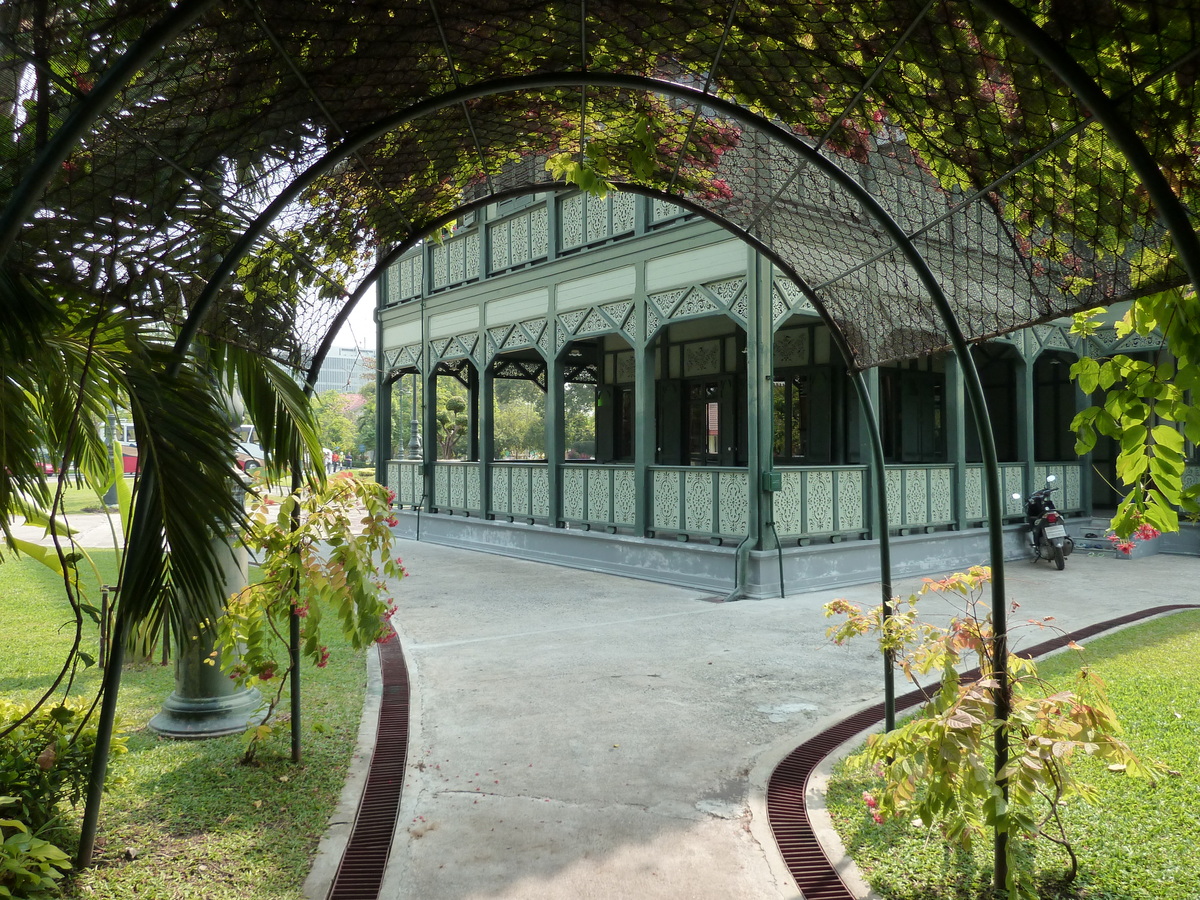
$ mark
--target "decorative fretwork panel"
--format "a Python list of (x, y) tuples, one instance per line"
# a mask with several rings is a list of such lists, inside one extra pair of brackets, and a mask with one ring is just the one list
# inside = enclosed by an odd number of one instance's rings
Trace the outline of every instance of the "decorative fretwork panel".
[(617, 235), (631, 232), (635, 229), (636, 203), (636, 196), (630, 193), (618, 192), (610, 195), (612, 199), (612, 234)]
[(722, 342), (718, 340), (710, 340), (690, 343), (683, 345), (683, 361), (685, 377), (691, 377), (720, 374), (721, 370), (721, 350)]
[(864, 492), (864, 471), (860, 469), (840, 469), (836, 472), (837, 522), (838, 531), (846, 533), (866, 530), (865, 516), (866, 500)]
[(512, 513), (520, 515), (530, 515), (530, 470), (524, 466), (512, 468), (511, 475), (511, 495)]
[(805, 509), (804, 534), (822, 534), (834, 532), (835, 527), (834, 513), (836, 508), (833, 488), (834, 482), (832, 470), (810, 470), (805, 473)]
[(926, 524), (929, 516), (928, 505), (929, 472), (925, 469), (912, 468), (904, 470), (904, 500), (903, 521), (905, 525), (913, 525)]
[(888, 507), (888, 522), (889, 528), (901, 527), (904, 517), (902, 499), (903, 471), (898, 469), (889, 468), (885, 474), (887, 509)]
[(562, 492), (562, 515), (565, 520), (581, 522), (585, 520), (585, 504), (587, 477), (587, 471), (583, 466), (571, 465), (563, 468), (561, 476)]
[(546, 206), (542, 205), (530, 212), (530, 252), (533, 259), (547, 257), (549, 244), (548, 215)]
[(680, 217), (688, 212), (684, 208), (665, 200), (656, 197), (651, 204), (651, 214), (652, 220), (656, 223)]
[(953, 469), (949, 467), (940, 467), (929, 470), (929, 518), (932, 523), (951, 523), (954, 517), (953, 498)]
[(511, 481), (510, 477), (511, 467), (502, 466), (493, 464), (491, 471), (492, 491), (491, 502), (492, 512), (497, 515), (511, 514)]
[(611, 234), (609, 215), (610, 204), (607, 197), (601, 198), (591, 194), (585, 194), (585, 229), (588, 243), (604, 239)]
[(746, 287), (746, 280), (743, 276), (705, 284), (704, 288), (727, 307), (731, 306)]
[(684, 530), (690, 533), (712, 533), (713, 525), (714, 473), (709, 471), (687, 471), (684, 478)]
[(634, 231), (636, 219), (636, 199), (633, 195), (616, 192), (602, 198), (589, 194), (575, 194), (562, 199), (559, 207), (561, 226), (561, 247), (566, 251), (588, 244), (594, 244)]
[(1024, 490), (1025, 466), (1021, 464), (1013, 464), (1009, 465), (1001, 465), (1002, 483), (1002, 501), (1005, 505), (1005, 516), (1021, 516), (1024, 512)]
[(656, 310), (661, 314), (661, 318), (670, 318), (673, 313), (688, 290), (681, 288), (654, 294), (648, 297), (652, 309)]
[(1186, 466), (1182, 481), (1183, 487), (1186, 489), (1192, 487), (1200, 482), (1200, 466)]
[(421, 462), (406, 460), (390, 460), (388, 464), (388, 473), (389, 484), (396, 492), (396, 503), (405, 506), (415, 506), (421, 503), (422, 493)]
[(680, 479), (678, 470), (657, 470), (653, 472), (652, 524), (654, 528), (674, 531), (680, 528)]
[(465, 505), (468, 510), (482, 513), (481, 490), (481, 471), (478, 463), (463, 467), (465, 482)]
[(775, 493), (775, 527), (781, 538), (803, 538), (810, 535), (865, 533), (866, 498), (863, 492), (865, 482), (864, 469), (839, 467), (834, 469), (796, 468), (777, 469), (781, 476), (781, 490)]
[(612, 471), (613, 488), (612, 486), (613, 506), (612, 519), (614, 524), (619, 525), (632, 526), (635, 520), (638, 494), (636, 477), (633, 468), (619, 468)]
[(950, 524), (953, 520), (953, 468), (949, 466), (910, 466), (906, 467), (889, 467), (886, 473), (886, 480), (888, 488), (889, 528), (918, 528)]
[(431, 504), (446, 512), (482, 512), (480, 504), (480, 476), (478, 463), (459, 461), (438, 461), (434, 467), (434, 497)]
[(503, 271), (512, 264), (511, 257), (510, 224), (509, 220), (493, 224), (489, 228), (489, 234), (491, 249), (491, 271)]
[(682, 319), (693, 318), (710, 315), (720, 311), (718, 304), (707, 294), (698, 290), (689, 291), (672, 313), (672, 319)]
[(774, 516), (777, 532), (781, 535), (799, 535), (805, 532), (804, 508), (803, 503), (805, 472), (800, 470), (781, 470), (781, 489), (773, 494)]
[(530, 509), (533, 516), (544, 518), (549, 517), (549, 475), (547, 467), (544, 465), (530, 469)]
[(561, 246), (565, 249), (581, 246), (585, 242), (584, 219), (584, 194), (574, 194), (563, 199), (560, 208)]
[(466, 499), (466, 475), (473, 467), (468, 464), (460, 464), (450, 468), (450, 505), (457, 510), (465, 510), (467, 506)]
[(521, 519), (538, 518), (545, 519), (549, 512), (548, 475), (545, 463), (502, 463), (496, 462), (491, 464), (492, 482), (491, 513), (498, 517), (509, 517)]
[(749, 503), (748, 476), (745, 471), (723, 471), (718, 474), (718, 494), (719, 534), (747, 534), (749, 526)]
[(604, 313), (617, 329), (625, 327), (626, 322), (635, 318), (632, 300), (615, 303), (607, 304), (602, 307)]
[(590, 521), (599, 522), (606, 522), (610, 519), (611, 497), (611, 489), (610, 474), (608, 470), (595, 468), (590, 468), (587, 474), (588, 508), (588, 517)]
[(984, 495), (982, 466), (968, 466), (965, 475), (965, 484), (966, 514), (969, 521), (978, 521), (984, 519)]
[(806, 328), (778, 332), (775, 342), (775, 353), (774, 360), (776, 367), (805, 366), (810, 363), (810, 354), (811, 332)]
[(740, 537), (748, 533), (749, 521), (748, 475), (745, 470), (710, 467), (655, 467), (653, 474), (654, 493), (651, 528), (661, 531), (672, 531), (690, 535), (729, 538)]
[(450, 470), (445, 464), (435, 463), (434, 470), (434, 494), (431, 505), (442, 507), (451, 507), (449, 480)]
[[(1025, 465), (1021, 463), (1000, 464), (1000, 487), (1003, 510), (1002, 515), (1007, 518), (1023, 516), (1025, 491)], [(986, 490), (983, 468), (980, 464), (972, 464), (967, 466), (966, 479), (966, 499), (967, 517), (970, 522), (980, 522), (985, 520), (987, 516)]]
[(393, 305), (420, 295), (423, 287), (423, 253), (418, 252), (394, 262), (388, 273), (386, 305)]
[(654, 337), (659, 328), (660, 320), (656, 311), (652, 308), (646, 308), (646, 338), (649, 339)]
[(619, 384), (633, 384), (636, 380), (636, 361), (634, 352), (624, 352), (616, 354), (615, 375), (615, 381)]
[(479, 276), (477, 263), (474, 270), (468, 270), (466, 263), (468, 253), (467, 246), (471, 245), (469, 256), (477, 261), (479, 252), (479, 232), (473, 231), (460, 237), (450, 239), (441, 244), (433, 244), (428, 249), (433, 275), (433, 288), (438, 289), (463, 283)]
[(451, 242), (447, 246), (448, 268), (448, 279), (451, 284), (461, 283), (464, 279), (464, 253), (465, 239)]
[(1047, 475), (1056, 475), (1056, 482), (1053, 486), (1059, 489), (1054, 496), (1056, 506), (1062, 511), (1074, 511), (1082, 509), (1082, 496), (1081, 485), (1084, 463), (1070, 461), (1066, 462), (1037, 464), (1033, 467), (1032, 482), (1032, 491), (1045, 487)]
[(773, 325), (777, 327), (788, 315), (790, 311), (790, 307), (783, 293), (777, 288), (772, 291), (772, 319)]
[(546, 258), (548, 251), (548, 219), (545, 204), (490, 225), (488, 231), (490, 246), (490, 266), (492, 271), (496, 272)]

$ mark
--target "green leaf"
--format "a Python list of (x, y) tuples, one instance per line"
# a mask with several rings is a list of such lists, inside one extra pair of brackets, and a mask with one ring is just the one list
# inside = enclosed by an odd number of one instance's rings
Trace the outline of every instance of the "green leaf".
[(1127, 427), (1121, 437), (1121, 448), (1123, 453), (1130, 454), (1134, 454), (1140, 452), (1145, 452), (1145, 444), (1148, 432), (1145, 426), (1140, 424)]
[(19, 538), (11, 537), (9, 541), (13, 549), (34, 559), (61, 576), (64, 571), (60, 558), (53, 547), (45, 547)]
[(1184, 448), (1184, 435), (1171, 425), (1158, 425), (1153, 428), (1151, 432), (1156, 444), (1166, 447), (1181, 453)]
[(1092, 394), (1097, 388), (1100, 365), (1096, 360), (1089, 357), (1083, 357), (1070, 366), (1070, 375), (1077, 380), (1079, 388), (1086, 394)]

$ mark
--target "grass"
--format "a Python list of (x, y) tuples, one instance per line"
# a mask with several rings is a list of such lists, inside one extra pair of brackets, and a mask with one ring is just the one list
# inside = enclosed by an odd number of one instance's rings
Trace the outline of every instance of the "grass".
[[(1067, 864), (1066, 854), (1042, 840), (1038, 850), (1039, 892), (1047, 900), (1194, 900), (1200, 880), (1200, 847), (1194, 839), (1200, 828), (1197, 786), (1200, 782), (1200, 661), (1194, 647), (1200, 628), (1200, 612), (1186, 612), (1158, 619), (1088, 643), (1083, 656), (1062, 653), (1039, 664), (1040, 675), (1065, 688), (1081, 661), (1089, 665), (1107, 682), (1110, 700), (1125, 728), (1124, 738), (1144, 759), (1161, 761), (1180, 775), (1160, 778), (1155, 784), (1109, 772), (1103, 763), (1082, 758), (1077, 772), (1100, 791), (1098, 803), (1087, 806), (1074, 797), (1064, 812), (1068, 831), (1080, 861), (1080, 875), (1071, 886), (1059, 883)], [(873, 825), (860, 799), (864, 790), (877, 790), (879, 780), (842, 762), (837, 766), (827, 796), (829, 810), (847, 851), (864, 872), (874, 891), (888, 900), (967, 900), (990, 896), (991, 840), (980, 841), (971, 853), (948, 849), (938, 834), (902, 821)]]
[[(267, 900), (299, 898), (315, 850), (342, 787), (357, 733), (366, 678), (363, 655), (332, 639), (330, 662), (324, 670), (304, 669), (304, 760), (299, 766), (291, 763), (286, 725), (264, 743), (255, 765), (239, 764), (244, 744), (240, 735), (204, 741), (177, 741), (158, 737), (144, 727), (174, 686), (171, 668), (149, 663), (127, 669), (120, 694), (120, 713), (130, 752), (113, 759), (111, 771), (117, 778), (103, 805), (95, 866), (73, 877), (64, 894), (70, 898), (164, 898)], [(32, 700), (50, 682), (74, 631), (58, 577), (31, 560), (7, 558), (0, 568), (4, 594), (0, 602), (0, 645), (5, 648), (0, 674), (0, 694), (17, 702)], [(99, 677), (91, 669), (76, 681), (77, 696), (91, 696)], [(112, 553), (98, 554), (102, 577), (111, 578)], [(98, 635), (89, 621), (84, 644), (95, 648)], [(59, 843), (73, 853), (75, 829)], [(74, 822), (81, 811), (67, 809), (64, 816)]]
[[(63, 483), (63, 510), (68, 516), (83, 513), (100, 513), (106, 511), (101, 497), (99, 499), (93, 490), (81, 481), (77, 481), (74, 477), (68, 477)], [(57, 475), (50, 482), (50, 488), (52, 495), (57, 487)]]

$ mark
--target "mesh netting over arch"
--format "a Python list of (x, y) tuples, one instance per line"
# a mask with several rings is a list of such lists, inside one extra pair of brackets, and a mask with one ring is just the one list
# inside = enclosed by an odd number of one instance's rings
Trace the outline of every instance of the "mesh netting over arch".
[[(520, 187), (555, 182), (578, 162), (611, 182), (662, 190), (702, 207), (772, 250), (813, 287), (862, 366), (946, 345), (946, 331), (908, 257), (850, 192), (797, 149), (799, 139), (868, 190), (928, 261), (970, 339), (1185, 282), (1154, 201), (1093, 115), (1035, 54), (971, 2), (561, 3), (516, 10), (509, 3), (369, 2), (326, 4), (305, 0), (163, 4), (13, 1), (0, 14), (1, 201), (6, 204), (69, 115), (94, 105), (120, 55), (170, 18), (196, 14), (116, 92), (37, 195), (5, 264), (57, 287), (131, 305), (151, 317), (181, 323), (222, 255), (271, 200), (340, 142), (372, 134), (289, 203), (231, 279), (206, 327), (223, 330), (248, 345), (296, 360), (320, 340), (375, 253), (417, 233), (464, 202)], [(1063, 56), (1083, 66), (1141, 138), (1190, 217), (1197, 197), (1198, 19), (1189, 0), (1148, 0), (1142, 3), (1019, 3)], [(760, 114), (773, 128), (749, 128), (725, 103)], [(604, 83), (604, 75), (655, 78), (664, 86)], [(670, 95), (670, 86), (712, 94), (712, 101)]]

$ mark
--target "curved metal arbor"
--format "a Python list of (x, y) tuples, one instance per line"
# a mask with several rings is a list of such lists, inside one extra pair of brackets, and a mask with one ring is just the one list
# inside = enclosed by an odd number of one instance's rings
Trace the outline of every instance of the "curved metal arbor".
[[(578, 0), (512, 12), (507, 3), (365, 0), (348, 6), (295, 0), (185, 0), (177, 6), (14, 0), (0, 14), (0, 264), (67, 293), (123, 303), (179, 327), (181, 349), (197, 329), (210, 330), (303, 367), (368, 281), (369, 255), (415, 241), (466, 203), (571, 178), (661, 192), (699, 208), (771, 253), (809, 291), (858, 369), (950, 346), (969, 364), (964, 342), (1200, 280), (1200, 249), (1196, 241), (1198, 19), (1189, 0), (1042, 5), (995, 0), (658, 4)], [(1004, 621), (1002, 581), (995, 591), (998, 630)], [(993, 558), (999, 566), (998, 518), (993, 521)], [(993, 473), (988, 506), (999, 515)], [(982, 396), (971, 395), (983, 422)]]
[[(1197, 28), (1188, 3), (1104, 4), (1038, 24), (1007, 2), (705, 4), (562, 3), (518, 17), (487, 4), (357, 3), (352, 8), (267, 0), (252, 4), (192, 0), (156, 17), (141, 5), (10, 3), (0, 24), (0, 103), (10, 120), (0, 183), (9, 264), (48, 282), (116, 295), (179, 323), (188, 313), (178, 285), (205, 284), (212, 261), (196, 257), (195, 234), (235, 234), (315, 160), (344, 142), (357, 149), (297, 196), (255, 245), (257, 260), (221, 305), (244, 342), (290, 355), (314, 344), (355, 278), (344, 262), (358, 251), (413, 236), (467, 199), (551, 180), (546, 161), (593, 160), (613, 184), (640, 184), (692, 200), (791, 261), (817, 291), (862, 366), (950, 345), (949, 337), (894, 241), (841, 185), (831, 184), (790, 143), (748, 128), (712, 105), (615, 83), (572, 85), (573, 72), (647, 78), (721, 97), (779, 124), (864, 185), (935, 268), (970, 340), (1184, 280), (1159, 213), (1172, 223), (1184, 266), (1195, 247), (1184, 226), (1197, 188), (1191, 132)], [(279, 269), (281, 257), (319, 290), (296, 302), (249, 295)], [(1143, 185), (1123, 160), (1141, 142)], [(852, 247), (829, 223), (834, 219), (856, 221)], [(278, 328), (283, 310), (295, 324)]]

